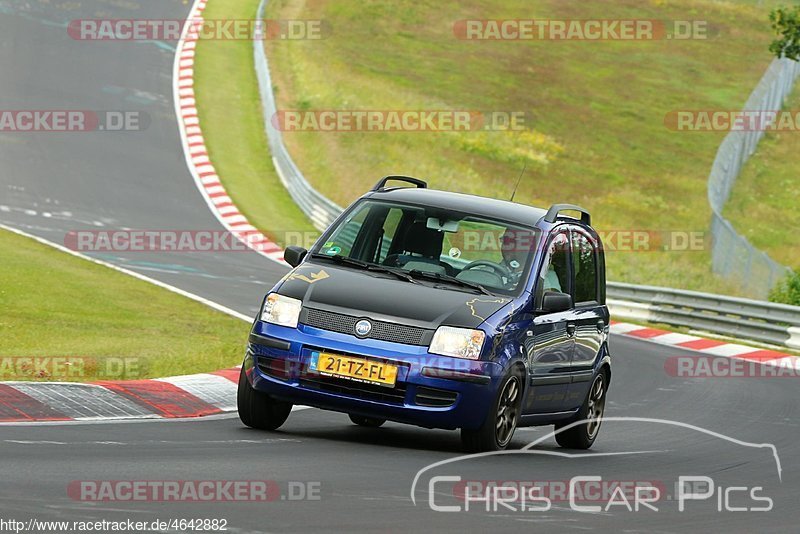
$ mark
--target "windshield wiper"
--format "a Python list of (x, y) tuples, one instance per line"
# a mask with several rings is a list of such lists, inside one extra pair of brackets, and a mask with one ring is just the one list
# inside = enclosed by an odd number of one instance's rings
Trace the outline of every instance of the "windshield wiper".
[(415, 284), (418, 283), (412, 276), (401, 270), (370, 263), (360, 260), (340, 255), (336, 255), (330, 256), (325, 254), (315, 253), (310, 257), (317, 259), (326, 259), (331, 260), (337, 263), (343, 264), (374, 272), (379, 272), (391, 274), (404, 281)]
[(414, 269), (409, 272), (412, 276), (415, 275), (419, 277), (432, 279), (470, 288), (479, 291), (483, 294), (493, 296), (493, 294), (480, 284), (459, 279), (451, 276), (438, 273), (418, 270)]
[(331, 255), (315, 253), (310, 256), (316, 259), (325, 259), (333, 261), (337, 263), (344, 264), (364, 269), (368, 269), (369, 263), (346, 256), (338, 255)]

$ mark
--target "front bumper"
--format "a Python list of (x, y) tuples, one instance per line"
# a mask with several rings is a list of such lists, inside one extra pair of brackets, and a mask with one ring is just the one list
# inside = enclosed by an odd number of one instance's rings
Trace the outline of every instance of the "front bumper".
[[(503, 368), (494, 362), (468, 360), (429, 354), (426, 347), (368, 339), (318, 329), (300, 324), (297, 330), (257, 321), (250, 337), (244, 368), (250, 382), (254, 388), (280, 400), (331, 410), (434, 428), (450, 429), (463, 428), (476, 429), (483, 423), (495, 397), (495, 392), (502, 378)], [(320, 351), (392, 363), (398, 366), (397, 383), (392, 387), (322, 376), (307, 369), (312, 353)]]

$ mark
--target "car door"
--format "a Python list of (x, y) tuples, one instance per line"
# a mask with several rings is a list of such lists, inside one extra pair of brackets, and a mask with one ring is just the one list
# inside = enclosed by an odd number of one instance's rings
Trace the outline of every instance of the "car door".
[(604, 276), (603, 258), (598, 239), (585, 229), (578, 227), (570, 227), (571, 249), (571, 284), (574, 307), (571, 323), (567, 326), (575, 331), (570, 374), (571, 378), (568, 392), (567, 409), (574, 409), (580, 406), (587, 395), (593, 375), (593, 367), (605, 337), (609, 318), (607, 309), (604, 304), (601, 281)]
[(570, 294), (571, 277), (570, 272), (570, 237), (568, 229), (556, 231), (550, 240), (545, 258), (538, 274), (533, 300), (533, 307), (536, 312), (531, 327), (526, 333), (524, 344), (528, 360), (528, 375), (529, 385), (524, 412), (530, 414), (559, 412), (563, 410), (570, 380), (570, 367), (574, 344), (574, 337), (567, 329), (573, 316), (571, 310), (554, 313), (545, 313), (541, 311), (542, 297), (545, 290), (556, 290)]

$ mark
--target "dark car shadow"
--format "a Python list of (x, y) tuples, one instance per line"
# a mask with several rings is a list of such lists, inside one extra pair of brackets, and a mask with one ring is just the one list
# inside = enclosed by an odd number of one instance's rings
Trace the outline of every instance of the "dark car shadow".
[[(307, 422), (292, 422), (291, 417), (280, 430), (267, 432), (241, 427), (242, 432), (257, 434), (263, 437), (288, 438), (297, 439), (308, 438), (326, 440), (334, 442), (406, 449), (413, 450), (463, 454), (459, 431), (434, 429), (429, 429), (389, 422), (378, 428), (365, 428), (352, 423), (345, 417), (332, 416), (330, 421), (320, 424), (317, 420), (311, 424)], [(520, 449), (532, 441), (538, 434), (526, 430), (517, 432), (508, 448), (510, 451)], [(557, 450), (558, 446), (542, 443), (541, 449), (546, 450), (550, 449)], [(540, 432), (545, 432), (545, 426)]]

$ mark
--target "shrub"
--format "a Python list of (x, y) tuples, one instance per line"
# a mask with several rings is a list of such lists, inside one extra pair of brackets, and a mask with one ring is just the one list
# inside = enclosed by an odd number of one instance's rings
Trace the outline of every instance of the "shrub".
[(788, 274), (785, 279), (778, 283), (771, 291), (769, 295), (769, 301), (774, 302), (800, 306), (800, 269), (796, 269)]

